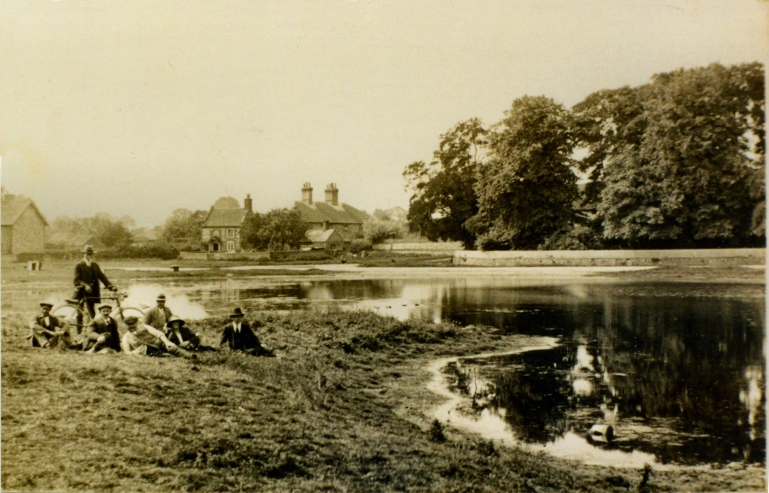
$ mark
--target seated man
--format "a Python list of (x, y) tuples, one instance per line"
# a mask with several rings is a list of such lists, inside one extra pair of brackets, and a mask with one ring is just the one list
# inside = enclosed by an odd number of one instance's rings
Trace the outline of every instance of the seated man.
[(40, 302), (41, 314), (32, 319), (29, 324), (30, 330), (30, 335), (26, 338), (30, 338), (32, 347), (51, 348), (58, 346), (60, 344), (64, 347), (69, 346), (71, 342), (68, 334), (63, 328), (58, 319), (50, 314), (53, 304), (46, 302)]
[(179, 317), (175, 316), (171, 316), (165, 326), (163, 331), (165, 335), (171, 342), (184, 349), (189, 350), (197, 350), (202, 347), (200, 345), (200, 336), (184, 325), (185, 321)]
[(189, 353), (169, 340), (163, 332), (154, 328), (150, 325), (139, 323), (138, 317), (127, 317), (124, 321), (128, 330), (124, 335), (121, 342), (122, 350), (127, 353), (136, 355), (157, 356), (167, 353), (175, 356), (190, 357)]
[(144, 324), (154, 327), (155, 329), (162, 330), (172, 315), (171, 310), (165, 306), (166, 298), (165, 294), (158, 294), (156, 301), (157, 306), (147, 311), (143, 319)]
[(229, 315), (233, 322), (225, 326), (220, 346), (224, 347), (226, 345), (230, 350), (239, 351), (256, 356), (275, 356), (272, 352), (262, 347), (259, 340), (252, 330), (247, 322), (243, 322), (244, 315), (240, 308), (235, 308), (233, 314)]
[(100, 352), (120, 351), (120, 342), (117, 323), (110, 315), (112, 308), (110, 304), (103, 304), (99, 306), (99, 315), (90, 322), (85, 331), (85, 337), (83, 341), (83, 349), (89, 353)]

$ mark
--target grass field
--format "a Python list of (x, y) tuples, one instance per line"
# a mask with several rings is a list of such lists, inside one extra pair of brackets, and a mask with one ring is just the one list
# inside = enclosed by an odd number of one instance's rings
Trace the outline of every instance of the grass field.
[[(264, 344), (278, 353), (280, 358), (255, 358), (227, 353), (202, 353), (197, 360), (134, 357), (37, 350), (24, 347), (22, 317), (16, 314), (3, 315), (2, 392), (2, 491), (490, 491), (557, 492), (574, 491), (635, 491), (643, 476), (640, 471), (585, 466), (494, 444), (449, 428), (435, 427), (426, 412), (441, 401), (426, 389), (427, 363), (434, 358), (527, 346), (537, 342), (533, 338), (501, 336), (491, 329), (397, 320), (365, 312), (334, 312), (326, 314), (301, 313), (252, 319)], [(645, 491), (766, 491), (763, 467), (736, 465), (653, 472)], [(227, 318), (195, 322), (206, 343), (213, 344)]]

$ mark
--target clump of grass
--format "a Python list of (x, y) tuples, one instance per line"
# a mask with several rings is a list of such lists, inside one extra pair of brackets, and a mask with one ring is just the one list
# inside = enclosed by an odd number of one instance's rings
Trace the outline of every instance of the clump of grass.
[(438, 443), (444, 443), (447, 439), (444, 432), (444, 427), (440, 421), (436, 419), (434, 419), (431, 424), (430, 430), (429, 432), (431, 440)]

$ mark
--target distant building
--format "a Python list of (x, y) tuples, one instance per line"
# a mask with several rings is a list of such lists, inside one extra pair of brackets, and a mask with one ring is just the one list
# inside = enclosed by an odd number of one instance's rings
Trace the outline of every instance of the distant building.
[(306, 236), (310, 244), (308, 248), (315, 250), (329, 250), (333, 251), (344, 250), (345, 246), (345, 239), (334, 229), (325, 230), (317, 229), (311, 229), (307, 231)]
[(201, 240), (208, 252), (221, 252), (234, 253), (241, 252), (241, 232), (245, 219), (253, 214), (252, 207), (252, 200), (249, 193), (244, 201), (244, 208), (231, 207), (238, 204), (236, 200), (219, 199), (215, 205), (211, 207), (201, 224)]
[(45, 218), (31, 199), (21, 196), (6, 194), (2, 199), (1, 207), (2, 211), (2, 254), (18, 255), (23, 254), (43, 254), (45, 250), (45, 229), (48, 224)]
[(302, 200), (295, 202), (295, 207), (302, 217), (310, 226), (310, 231), (315, 230), (325, 231), (332, 230), (336, 231), (343, 239), (347, 243), (363, 235), (363, 223), (368, 214), (347, 204), (339, 204), (339, 192), (335, 184), (329, 184), (325, 190), (325, 202), (313, 202), (312, 193), (313, 189), (309, 183), (305, 183), (302, 189)]
[(60, 232), (51, 236), (47, 243), (52, 249), (80, 252), (84, 246), (89, 245), (93, 246), (97, 251), (105, 249), (107, 245), (105, 245), (93, 235), (88, 234), (80, 235), (74, 235), (70, 233), (64, 233)]

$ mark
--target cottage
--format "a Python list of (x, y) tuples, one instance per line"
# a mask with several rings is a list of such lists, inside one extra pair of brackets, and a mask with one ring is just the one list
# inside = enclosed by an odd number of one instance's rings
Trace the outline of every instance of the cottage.
[(236, 199), (225, 200), (221, 199), (212, 206), (201, 225), (201, 241), (208, 252), (218, 252), (237, 253), (242, 251), (241, 244), (241, 231), (245, 220), (253, 214), (250, 194), (244, 199), (244, 208), (239, 208)]
[(2, 198), (2, 232), (2, 254), (20, 255), (25, 254), (43, 254), (45, 250), (45, 229), (48, 225), (46, 220), (32, 200), (24, 196), (5, 194)]
[(367, 216), (365, 212), (359, 210), (347, 204), (339, 204), (339, 191), (335, 184), (329, 184), (325, 190), (325, 202), (313, 202), (312, 195), (313, 190), (310, 183), (305, 183), (302, 189), (302, 200), (295, 202), (295, 207), (302, 217), (310, 226), (310, 231), (316, 230), (321, 231), (335, 230), (346, 244), (363, 235), (363, 223)]
[(309, 248), (315, 250), (322, 250), (339, 251), (344, 250), (345, 244), (344, 238), (334, 229), (325, 230), (317, 229), (311, 229), (306, 232), (306, 237), (310, 243)]

